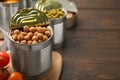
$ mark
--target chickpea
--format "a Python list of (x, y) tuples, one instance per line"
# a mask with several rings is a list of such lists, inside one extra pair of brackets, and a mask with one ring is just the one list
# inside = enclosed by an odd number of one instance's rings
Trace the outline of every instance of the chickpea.
[(46, 41), (48, 38), (46, 35), (43, 35), (43, 41)]
[(32, 41), (30, 40), (26, 43), (28, 44), (32, 44)]
[(17, 41), (17, 35), (12, 35), (12, 39), (15, 41)]
[(38, 40), (39, 43), (43, 42), (41, 41), (43, 40)]
[(17, 34), (16, 35), (20, 34), (20, 31), (17, 29), (13, 31), (13, 34)]
[(17, 36), (17, 40), (20, 41), (24, 39), (24, 36), (20, 34), (18, 35)]
[(30, 32), (26, 35), (29, 36), (31, 38), (34, 34), (31, 32)]
[(49, 31), (45, 31), (45, 35), (47, 35), (49, 37), (51, 34), (51, 32)]
[(44, 32), (50, 29), (47, 29), (49, 28), (44, 27), (42, 27), (44, 31)]
[(34, 35), (36, 35), (40, 32), (35, 32)]
[(24, 39), (27, 41), (31, 39), (30, 38), (27, 34), (25, 37), (24, 35)]
[(29, 25), (28, 27), (27, 25), (23, 27), (23, 31), (25, 32), (29, 32)]
[(42, 33), (38, 33), (37, 36), (39, 40), (42, 40), (43, 38), (43, 34)]
[(38, 37), (34, 35), (32, 38), (32, 40), (36, 40), (37, 42), (38, 38)]
[(44, 31), (45, 30), (41, 27), (39, 27), (38, 30), (39, 33), (43, 33)]
[(46, 31), (50, 31), (50, 29), (48, 28), (46, 28)]
[(38, 43), (35, 39), (34, 41), (33, 39), (32, 44), (37, 44)]
[(21, 32), (21, 35), (26, 36), (27, 34), (27, 32)]
[(39, 25), (36, 25), (35, 29), (36, 27), (36, 31), (38, 31)]
[(26, 40), (23, 40), (19, 43), (24, 44), (28, 43), (27, 42)]
[(29, 31), (34, 33), (35, 32), (37, 31), (35, 27), (31, 27), (30, 26)]
[(22, 29), (18, 30), (20, 29), (16, 29), (12, 31), (11, 32), (11, 36), (13, 40), (19, 43), (24, 44), (35, 44), (40, 43), (48, 39), (51, 34), (50, 29), (46, 27), (41, 27), (40, 24), (37, 28), (36, 26), (34, 27), (30, 27), (26, 25), (26, 26), (23, 27), (23, 32)]

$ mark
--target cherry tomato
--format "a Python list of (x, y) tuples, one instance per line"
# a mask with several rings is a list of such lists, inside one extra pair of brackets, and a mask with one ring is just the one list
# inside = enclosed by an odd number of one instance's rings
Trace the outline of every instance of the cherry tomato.
[(12, 72), (9, 78), (7, 79), (10, 80), (23, 80), (23, 75), (21, 73), (17, 72)]
[(8, 80), (9, 74), (8, 70), (6, 69), (8, 68), (0, 68), (0, 80)]
[(3, 51), (0, 51), (0, 68), (2, 68), (6, 66), (6, 64), (7, 66), (10, 60), (10, 58), (9, 54)]

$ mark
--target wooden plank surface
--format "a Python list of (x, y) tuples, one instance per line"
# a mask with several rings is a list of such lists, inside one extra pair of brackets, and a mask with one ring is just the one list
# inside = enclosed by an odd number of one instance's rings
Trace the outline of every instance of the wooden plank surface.
[[(59, 80), (60, 78), (61, 73), (62, 69), (62, 58), (61, 53), (59, 53), (55, 51), (53, 51), (52, 54), (52, 64), (50, 70), (44, 74), (39, 77), (37, 78), (39, 79), (35, 79), (36, 80)], [(13, 69), (11, 68), (8, 70), (13, 71)], [(11, 63), (8, 65), (12, 66)], [(29, 80), (29, 79), (25, 79), (25, 80)], [(34, 79), (32, 79), (30, 80), (34, 80)]]
[(88, 30), (93, 29), (91, 30), (95, 29), (100, 30), (100, 29), (109, 30), (116, 30), (120, 29), (120, 17), (119, 19), (120, 15), (120, 10), (101, 10), (97, 9), (99, 10), (95, 10), (91, 9), (93, 10), (89, 9), (90, 10), (86, 9), (81, 9), (83, 10), (79, 10), (78, 14), (79, 12), (78, 19), (78, 27), (76, 28), (81, 29), (90, 29)]
[(77, 4), (78, 10), (78, 19), (77, 26), (75, 26), (72, 28), (68, 30), (66, 30), (66, 39), (65, 46), (60, 48), (56, 49), (55, 50), (61, 53), (63, 57), (63, 63), (64, 61), (62, 74), (61, 79), (62, 80), (120, 80), (120, 4), (120, 0), (70, 0), (73, 1)]
[(59, 80), (61, 74), (62, 68), (62, 57), (60, 53), (54, 51), (52, 54), (52, 65), (50, 70), (45, 74), (41, 76), (39, 80)]
[[(66, 30), (66, 39), (65, 46), (60, 48), (54, 49), (54, 50), (60, 52), (63, 58), (63, 64), (62, 73), (60, 79), (61, 80), (120, 80), (120, 0), (70, 0), (75, 2), (78, 8), (78, 19), (77, 26), (68, 30)], [(57, 73), (53, 73), (51, 74), (55, 74)], [(44, 76), (43, 79), (45, 78)]]
[[(80, 30), (82, 31), (74, 30), (70, 30), (69, 29), (68, 34), (72, 34), (71, 35), (67, 35), (67, 42), (64, 48), (58, 49), (62, 54), (63, 55), (64, 63), (63, 71), (61, 80), (99, 80), (98, 78), (100, 77), (104, 79), (99, 79), (101, 80), (119, 80), (120, 78), (120, 42), (119, 38), (120, 34), (120, 31), (108, 31), (100, 30), (102, 31), (90, 30)], [(109, 79), (105, 79), (107, 78), (103, 76), (108, 76)], [(113, 76), (115, 79), (110, 78)]]
[(102, 9), (100, 8), (105, 9), (120, 9), (120, 0), (72, 0), (70, 1), (74, 1), (78, 7), (78, 8), (83, 9), (81, 8), (91, 9), (89, 8), (96, 9)]

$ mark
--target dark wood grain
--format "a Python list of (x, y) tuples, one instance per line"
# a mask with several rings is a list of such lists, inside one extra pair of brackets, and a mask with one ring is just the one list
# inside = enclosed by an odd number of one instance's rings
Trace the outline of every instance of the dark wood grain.
[(80, 26), (77, 28), (84, 29), (90, 29), (88, 30), (92, 29), (96, 29), (100, 30), (98, 29), (111, 30), (116, 30), (120, 29), (120, 17), (119, 19), (120, 15), (120, 10), (101, 10), (97, 9), (99, 10), (95, 10), (91, 9), (93, 10), (89, 9), (90, 10), (86, 9), (81, 9), (83, 10), (79, 10), (78, 22), (78, 26)]
[(72, 0), (70, 1), (74, 1), (78, 7), (79, 8), (93, 9), (120, 9), (120, 0)]
[(60, 80), (120, 80), (120, 4), (120, 0), (70, 0), (73, 1), (77, 4), (78, 10), (78, 19), (77, 26), (68, 30), (66, 30), (67, 35), (66, 38), (65, 46), (61, 48), (55, 49), (57, 51), (61, 53), (63, 57), (63, 68)]

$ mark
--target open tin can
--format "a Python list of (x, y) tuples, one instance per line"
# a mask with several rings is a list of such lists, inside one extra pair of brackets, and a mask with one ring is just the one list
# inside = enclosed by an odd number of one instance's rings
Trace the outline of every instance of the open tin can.
[(65, 23), (66, 25), (66, 13), (64, 9), (65, 15), (65, 16), (64, 16), (61, 18), (53, 19), (49, 19), (50, 23), (50, 24), (52, 27), (54, 32), (53, 41), (53, 47), (55, 48), (60, 47), (64, 45), (65, 37), (65, 25), (66, 27)]
[(72, 28), (76, 26), (78, 14), (78, 10), (76, 5), (73, 1), (67, 0), (59, 0), (61, 3), (63, 7), (67, 12), (66, 24), (65, 28), (66, 26), (66, 29), (68, 29)]
[(39, 0), (35, 3), (34, 8), (39, 10), (45, 13), (48, 18), (50, 22), (50, 24), (53, 29), (54, 34), (53, 39), (53, 47), (56, 48), (60, 47), (64, 44), (65, 36), (65, 29), (66, 19), (67, 11), (62, 7), (61, 3), (57, 0), (50, 0), (52, 1), (47, 0), (43, 0), (39, 1)]
[[(53, 36), (53, 32), (52, 27), (48, 24), (48, 20), (44, 13), (43, 13), (36, 9), (29, 8), (27, 9), (23, 9), (16, 12), (13, 16), (10, 23), (10, 31), (8, 35), (9, 35), (10, 51), (12, 62), (13, 70), (20, 72), (29, 80), (31, 79), (36, 80), (37, 76), (38, 77), (49, 70), (51, 66), (52, 52), (52, 45), (53, 39), (52, 41)], [(28, 32), (29, 34), (31, 31), (32, 36), (29, 35), (29, 38), (25, 39), (25, 36), (28, 36)], [(49, 37), (45, 32), (45, 31), (49, 31), (50, 33)], [(23, 37), (22, 39), (18, 38), (21, 34)], [(40, 36), (36, 35), (41, 33), (42, 34), (42, 38)], [(16, 35), (15, 30), (19, 31), (18, 35), (17, 33)], [(23, 36), (22, 32), (26, 32), (27, 33)], [(45, 37), (46, 35), (47, 39), (43, 38), (43, 36)], [(13, 38), (13, 36), (16, 36), (16, 39)], [(26, 39), (26, 43), (21, 42), (24, 41), (25, 41)], [(28, 43), (28, 41), (33, 41), (30, 43)], [(35, 36), (37, 36), (37, 41), (35, 37)], [(36, 43), (32, 43), (35, 41), (36, 41)], [(44, 23), (44, 24), (42, 23), (43, 21)], [(43, 30), (44, 27), (44, 32)]]
[(51, 29), (51, 35), (48, 40), (45, 41), (37, 44), (22, 44), (18, 43), (12, 39), (10, 34), (12, 33), (9, 33), (10, 49), (11, 56), (12, 58), (12, 62), (13, 68), (15, 71), (19, 71), (20, 72), (27, 78), (36, 78), (34, 77), (39, 76), (44, 73), (48, 71), (51, 66), (52, 50), (52, 42), (53, 32), (51, 27), (49, 26), (50, 31)]

